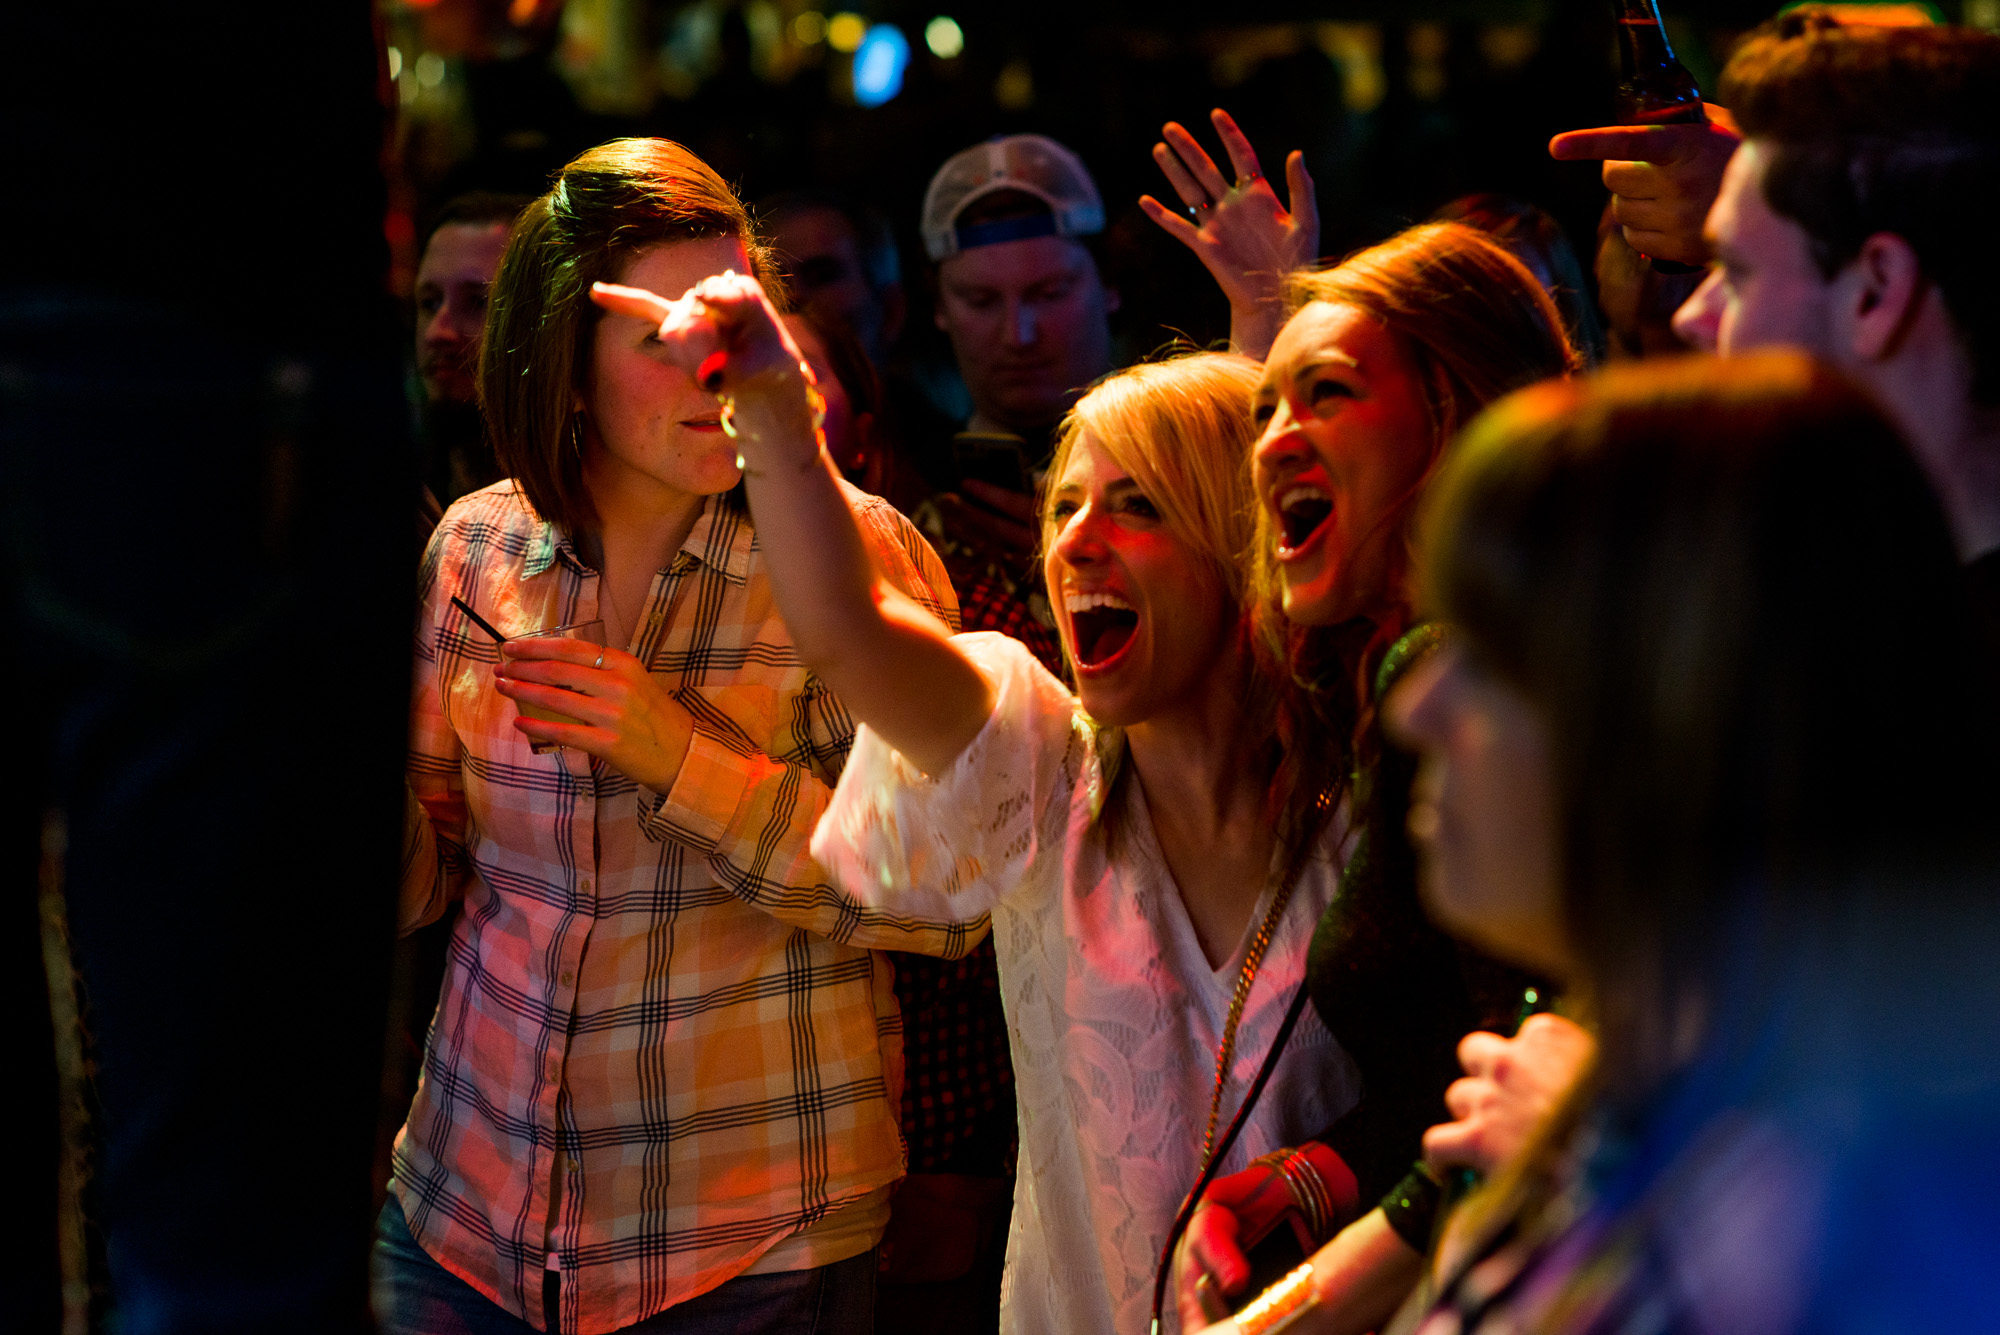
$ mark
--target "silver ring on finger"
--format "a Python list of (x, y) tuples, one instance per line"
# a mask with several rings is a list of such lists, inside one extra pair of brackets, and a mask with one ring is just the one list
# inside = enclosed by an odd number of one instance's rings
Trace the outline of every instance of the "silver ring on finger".
[(599, 654), (594, 662), (593, 667), (597, 669), (602, 669), (606, 650), (601, 649)]
[(1236, 179), (1233, 188), (1241, 190), (1248, 187), (1263, 178), (1260, 172), (1251, 172)]

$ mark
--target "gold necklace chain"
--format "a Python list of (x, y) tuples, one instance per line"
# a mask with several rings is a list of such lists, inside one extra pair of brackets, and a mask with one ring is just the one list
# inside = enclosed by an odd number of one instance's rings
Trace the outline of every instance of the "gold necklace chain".
[(600, 572), (600, 583), (599, 587), (601, 611), (609, 611), (616, 620), (607, 620), (607, 642), (624, 649), (636, 632), (636, 625), (627, 627), (625, 637), (621, 640), (617, 633), (617, 625), (624, 620), (622, 609), (617, 607), (610, 590), (610, 577), (608, 571)]
[(1205, 1170), (1213, 1150), (1214, 1137), (1241, 1016), (1263, 958), (1304, 867), (1315, 840), (1303, 839), (1292, 855), (1284, 878), (1253, 939), (1235, 986), (1218, 1050), (1215, 1083), (1203, 1139), (1201, 1168)]

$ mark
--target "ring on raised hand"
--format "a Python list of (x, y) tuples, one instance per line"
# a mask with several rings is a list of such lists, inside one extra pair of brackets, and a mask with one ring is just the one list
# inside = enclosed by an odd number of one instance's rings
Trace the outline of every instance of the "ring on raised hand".
[(1252, 172), (1238, 178), (1234, 183), (1234, 188), (1243, 189), (1263, 178), (1260, 172)]
[(594, 668), (599, 669), (603, 668), (604, 656), (606, 651), (601, 649), (593, 665)]

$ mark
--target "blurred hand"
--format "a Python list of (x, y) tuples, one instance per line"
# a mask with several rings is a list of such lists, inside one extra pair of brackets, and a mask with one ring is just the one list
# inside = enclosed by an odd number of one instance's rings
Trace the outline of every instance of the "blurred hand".
[(533, 741), (572, 747), (601, 759), (635, 781), (663, 794), (671, 789), (686, 756), (693, 731), (693, 718), (632, 654), (571, 638), (535, 638), (504, 642), (494, 685), (501, 695), (579, 720), (571, 724), (519, 717), (514, 725)]
[[(1320, 227), (1313, 184), (1299, 151), (1287, 155), (1288, 207), (1280, 202), (1247, 138), (1226, 111), (1215, 109), (1210, 116), (1231, 161), (1235, 182), (1226, 181), (1210, 156), (1183, 126), (1169, 121), (1152, 155), (1194, 220), (1147, 194), (1138, 203), (1154, 222), (1195, 253), (1219, 283), (1232, 308), (1232, 334), (1244, 354), (1262, 359), (1283, 322), (1283, 281), (1287, 273), (1311, 263), (1319, 251)], [(1246, 345), (1238, 330), (1258, 344)]]
[(1705, 104), (1709, 124), (1606, 127), (1565, 132), (1550, 140), (1550, 154), (1558, 160), (1604, 160), (1603, 181), (1613, 197), (1613, 211), (1629, 245), (1649, 257), (1702, 265), (1711, 259), (1702, 231), (1706, 215), (1718, 192), (1723, 170), (1742, 137), (1725, 108)]
[(953, 538), (979, 547), (1024, 566), (1030, 566), (1038, 555), (1040, 543), (1038, 505), (1036, 497), (974, 479), (966, 479), (962, 484), (965, 496), (946, 492), (932, 498)]
[(1459, 1060), (1468, 1074), (1448, 1087), (1444, 1101), (1456, 1120), (1430, 1128), (1422, 1138), (1426, 1160), (1435, 1168), (1469, 1168), (1489, 1176), (1521, 1150), (1538, 1126), (1568, 1092), (1595, 1052), (1592, 1035), (1573, 1022), (1548, 1013), (1528, 1017), (1512, 1040), (1487, 1032), (1470, 1033), (1459, 1045)]

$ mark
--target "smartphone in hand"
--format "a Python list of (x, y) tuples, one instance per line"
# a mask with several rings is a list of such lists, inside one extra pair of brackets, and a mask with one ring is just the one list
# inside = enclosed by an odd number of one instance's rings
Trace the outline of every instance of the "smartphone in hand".
[(962, 432), (954, 436), (952, 444), (955, 471), (959, 481), (976, 480), (1007, 490), (1030, 496), (1034, 495), (1034, 486), (1021, 438), (1010, 434)]

